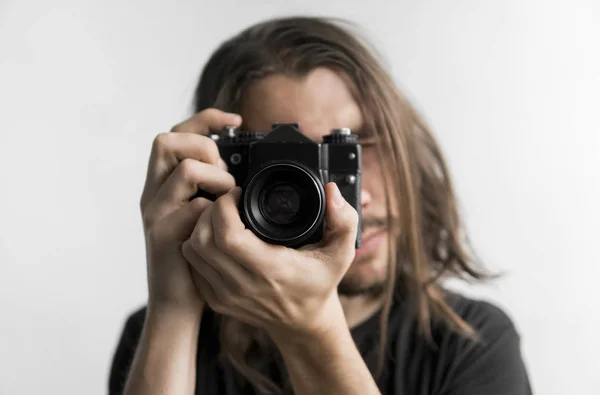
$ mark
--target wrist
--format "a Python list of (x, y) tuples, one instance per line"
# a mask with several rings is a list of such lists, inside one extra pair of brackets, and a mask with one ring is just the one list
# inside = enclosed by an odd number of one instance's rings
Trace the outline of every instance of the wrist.
[(192, 304), (183, 304), (159, 302), (149, 300), (147, 305), (146, 320), (149, 321), (168, 320), (178, 322), (196, 322), (201, 318), (205, 304), (201, 302)]
[(360, 354), (357, 349), (342, 311), (342, 314), (336, 314), (331, 316), (328, 324), (323, 324), (315, 331), (310, 334), (304, 333), (298, 336), (288, 335), (287, 337), (277, 336), (273, 338), (275, 344), (281, 355), (296, 393), (307, 394), (321, 394), (324, 388), (329, 389), (324, 393), (352, 393), (345, 388), (341, 390), (342, 385), (337, 382), (340, 380), (345, 381), (354, 379), (354, 375), (348, 373), (356, 364), (364, 363)]
[(296, 352), (313, 348), (318, 349), (329, 348), (333, 343), (351, 336), (341, 303), (336, 292), (332, 297), (329, 298), (322, 308), (315, 316), (311, 323), (301, 331), (280, 328), (268, 330), (270, 336), (277, 347), (283, 354), (287, 349), (291, 352)]
[(149, 304), (146, 313), (144, 325), (141, 338), (141, 343), (145, 344), (153, 350), (157, 355), (161, 355), (169, 350), (186, 349), (195, 349), (201, 322), (202, 315), (202, 311), (195, 310), (184, 308), (175, 308), (171, 306)]
[(154, 303), (149, 301), (146, 313), (144, 325), (136, 352), (125, 387), (125, 394), (175, 393), (182, 394), (191, 394), (195, 385), (196, 369), (196, 354), (198, 346), (198, 335), (201, 322), (202, 310), (171, 304)]

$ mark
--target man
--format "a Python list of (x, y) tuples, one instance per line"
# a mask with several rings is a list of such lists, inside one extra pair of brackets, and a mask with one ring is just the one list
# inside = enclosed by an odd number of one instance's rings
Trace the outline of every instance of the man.
[[(210, 59), (203, 72), (195, 96), (195, 115), (155, 139), (141, 202), (147, 248), (148, 306), (129, 317), (113, 361), (109, 385), (111, 394), (238, 394), (271, 393), (368, 395), (481, 394), (531, 394), (529, 380), (520, 354), (519, 337), (509, 318), (495, 306), (444, 291), (440, 281), (447, 277), (485, 278), (485, 274), (473, 262), (463, 236), (450, 179), (441, 152), (424, 122), (403, 96), (369, 50), (353, 34), (331, 21), (315, 18), (283, 18), (256, 24), (223, 44)], [(320, 243), (296, 249), (267, 244), (243, 225), (237, 208), (240, 192), (208, 133), (232, 124), (246, 130), (267, 131), (277, 123), (298, 123), (304, 135), (318, 142), (334, 128), (348, 127), (358, 134), (362, 149), (362, 248), (354, 250), (358, 224), (357, 211), (342, 198), (335, 183), (326, 184), (326, 232)], [(217, 195), (215, 202), (202, 198), (190, 199), (199, 189)]]

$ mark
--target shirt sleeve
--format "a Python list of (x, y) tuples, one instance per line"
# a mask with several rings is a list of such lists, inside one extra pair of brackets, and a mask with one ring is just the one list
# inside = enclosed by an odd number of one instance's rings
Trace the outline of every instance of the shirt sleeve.
[(454, 334), (454, 339), (447, 344), (452, 344), (448, 358), (445, 385), (439, 395), (531, 395), (532, 391), (520, 348), (520, 337), (510, 318), (498, 307), (484, 302), (473, 302), (461, 312), (464, 319), (478, 331), (480, 341), (476, 342)]
[(145, 309), (141, 309), (128, 317), (125, 324), (118, 343), (115, 353), (114, 353), (109, 375), (108, 386), (108, 395), (122, 395), (131, 364), (133, 360), (135, 353), (141, 334), (145, 317)]

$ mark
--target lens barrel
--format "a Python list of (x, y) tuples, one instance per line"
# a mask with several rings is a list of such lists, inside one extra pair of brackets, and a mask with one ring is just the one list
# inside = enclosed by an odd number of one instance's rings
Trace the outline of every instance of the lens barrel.
[(323, 184), (315, 173), (301, 164), (292, 162), (277, 162), (262, 167), (250, 177), (243, 190), (241, 213), (245, 224), (262, 239), (272, 244), (291, 246), (299, 245), (311, 237), (322, 226), (325, 210), (325, 196)]

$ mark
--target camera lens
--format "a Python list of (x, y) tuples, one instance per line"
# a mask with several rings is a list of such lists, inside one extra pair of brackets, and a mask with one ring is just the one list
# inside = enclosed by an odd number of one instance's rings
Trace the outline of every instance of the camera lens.
[(297, 186), (288, 182), (280, 182), (266, 188), (261, 192), (259, 200), (259, 207), (266, 220), (275, 225), (287, 225), (292, 224), (297, 221), (302, 201), (301, 192)]
[(251, 176), (244, 189), (244, 195), (242, 199), (242, 217), (247, 226), (265, 241), (275, 244), (290, 246), (298, 245), (312, 236), (323, 223), (325, 204), (324, 188), (318, 176), (301, 164), (285, 162), (279, 162), (265, 166)]

